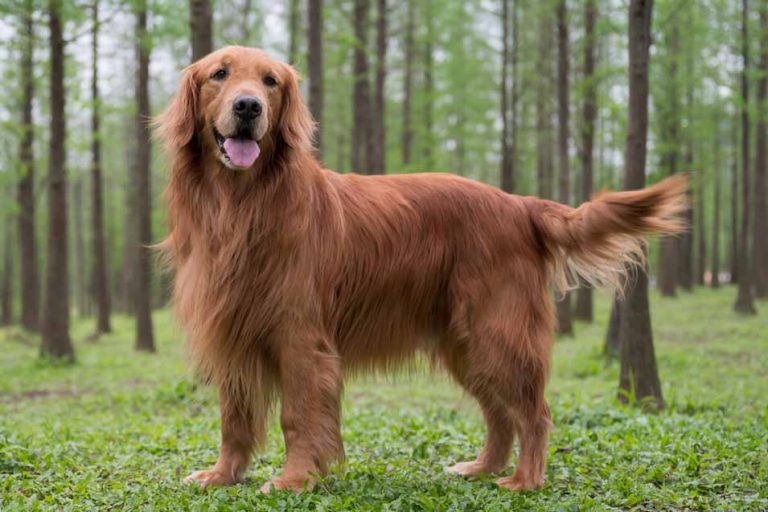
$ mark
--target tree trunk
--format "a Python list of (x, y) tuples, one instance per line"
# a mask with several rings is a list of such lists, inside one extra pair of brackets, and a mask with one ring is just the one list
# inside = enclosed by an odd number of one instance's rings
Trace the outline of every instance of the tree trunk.
[[(667, 61), (668, 67), (665, 71), (666, 79), (670, 85), (665, 98), (669, 103), (668, 108), (662, 118), (662, 133), (666, 147), (662, 154), (662, 165), (669, 176), (677, 173), (678, 157), (680, 151), (678, 138), (679, 127), (678, 88), (678, 59), (679, 23), (670, 23), (667, 47)], [(666, 297), (673, 297), (677, 295), (680, 236), (661, 235), (660, 240), (660, 249), (658, 273), (658, 284), (660, 293)]]
[(407, 6), (404, 52), (403, 101), (403, 111), (402, 116), (403, 122), (401, 143), (402, 145), (402, 160), (403, 166), (407, 168), (411, 164), (413, 133), (412, 122), (412, 102), (413, 80), (413, 64), (415, 53), (414, 33), (415, 29), (414, 10), (414, 2), (417, 0), (406, 0)]
[(65, 125), (64, 42), (62, 31), (61, 0), (49, 0), (50, 60), (50, 123), (48, 187), (48, 234), (45, 305), (41, 325), (42, 337), (41, 354), (47, 357), (74, 360), (75, 356), (74, 349), (69, 336), (69, 302), (67, 220), (67, 189), (65, 165), (66, 161), (65, 146), (66, 129)]
[(760, 53), (759, 76), (757, 87), (758, 120), (756, 130), (755, 191), (754, 196), (755, 200), (754, 251), (754, 258), (755, 293), (758, 298), (768, 298), (768, 213), (766, 179), (768, 170), (768, 107), (766, 103), (768, 99), (768, 2), (763, 0), (760, 5)]
[[(557, 12), (558, 59), (558, 139), (559, 183), (559, 201), (567, 205), (570, 201), (569, 141), (569, 66), (568, 60), (569, 50), (566, 0), (559, 0)], [(573, 328), (571, 298), (570, 292), (565, 292), (563, 297), (557, 299), (557, 317), (558, 333), (566, 335), (573, 335)]]
[(737, 148), (738, 130), (734, 121), (734, 125), (731, 131), (732, 135), (732, 146), (733, 150), (731, 166), (731, 173), (730, 212), (730, 254), (729, 258), (730, 284), (737, 284), (739, 280), (738, 265), (739, 216), (738, 212), (739, 196), (739, 181), (738, 176), (739, 172), (738, 163), (738, 152)]
[[(631, 398), (642, 404), (658, 409), (665, 407), (656, 364), (648, 299), (648, 280), (646, 272), (636, 272), (634, 278), (629, 280), (621, 313), (620, 335), (621, 341), (621, 366), (618, 398), (625, 403)], [(648, 111), (648, 84), (649, 50), (651, 39), (652, 0), (631, 0), (629, 7), (629, 113), (627, 129), (627, 142), (625, 158), (625, 190), (634, 190), (645, 187), (645, 171), (647, 151)]]
[(738, 252), (739, 284), (737, 298), (734, 307), (735, 311), (745, 314), (752, 315), (756, 314), (753, 297), (753, 276), (750, 265), (750, 258), (751, 254), (749, 246), (750, 224), (750, 210), (751, 206), (750, 193), (752, 185), (749, 166), (750, 154), (749, 87), (749, 50), (748, 27), (748, 0), (742, 0), (742, 48), (743, 66), (741, 76), (742, 110), (741, 114), (742, 128), (742, 207), (740, 237)]
[(12, 324), (13, 319), (13, 299), (12, 295), (13, 283), (13, 229), (11, 228), (12, 222), (9, 214), (8, 219), (5, 223), (3, 259), (3, 267), (0, 276), (0, 326)]
[(22, 174), (18, 184), (18, 195), (19, 211), (18, 220), (20, 255), (21, 286), (21, 324), (24, 329), (38, 331), (40, 318), (40, 284), (35, 225), (35, 205), (34, 132), (33, 118), (34, 76), (34, 47), (35, 41), (33, 11), (33, 0), (26, 0), (23, 23), (25, 30), (20, 67), (22, 100), (21, 117), (21, 141), (19, 151), (19, 160)]
[(621, 341), (621, 324), (623, 301), (617, 297), (615, 297), (612, 304), (608, 328), (606, 334), (604, 346), (604, 355), (609, 359), (618, 359), (620, 355)]
[[(593, 191), (593, 174), (595, 121), (597, 114), (597, 92), (594, 74), (596, 41), (595, 28), (597, 13), (595, 0), (587, 0), (585, 4), (585, 38), (584, 61), (584, 100), (582, 113), (583, 119), (581, 153), (582, 174), (581, 179), (581, 201), (589, 201)], [(593, 318), (593, 290), (585, 284), (578, 290), (575, 314), (577, 318), (591, 322)]]
[[(250, 46), (252, 21), (251, 20), (252, 0), (244, 0), (241, 16), (241, 26), (240, 28), (241, 40), (239, 44), (247, 46)], [(289, 62), (294, 63), (290, 58), (296, 54), (289, 51)], [(294, 43), (293, 37), (295, 32), (291, 31), (291, 45)], [(298, 0), (291, 0), (291, 6), (298, 3)], [(291, 26), (293, 29), (293, 18), (291, 18)], [(293, 16), (293, 10), (290, 15)], [(290, 50), (294, 49), (292, 45)]]
[(318, 156), (322, 159), (323, 149), (323, 103), (324, 99), (323, 92), (323, 40), (322, 36), (323, 30), (323, 0), (308, 0), (308, 52), (309, 84), (309, 108), (317, 124), (316, 139), (316, 148)]
[[(209, 0), (190, 0), (189, 6), (191, 37), (192, 55), (191, 62), (195, 62), (213, 51), (213, 45), (212, 10)], [(139, 3), (143, 5), (146, 0), (139, 0)], [(139, 8), (144, 10), (144, 7)]]
[(377, 56), (376, 65), (376, 76), (373, 108), (372, 139), (371, 172), (375, 174), (381, 174), (385, 172), (386, 164), (385, 90), (387, 70), (386, 60), (387, 56), (387, 0), (377, 0), (377, 23), (376, 52)]
[(537, 193), (540, 197), (550, 199), (554, 198), (554, 185), (553, 181), (554, 171), (553, 152), (554, 142), (551, 105), (550, 101), (553, 81), (552, 50), (553, 25), (548, 4), (542, 2), (541, 6), (544, 10), (541, 16), (541, 22), (539, 33), (537, 64), (538, 83), (536, 89), (536, 108), (537, 114), (536, 129), (537, 179), (538, 189)]
[(136, 206), (135, 270), (134, 303), (136, 319), (136, 350), (155, 352), (155, 348), (151, 312), (151, 283), (150, 250), (148, 246), (152, 243), (151, 226), (151, 202), (150, 179), (151, 143), (148, 121), (150, 116), (149, 81), (150, 41), (147, 26), (147, 9), (146, 0), (141, 0), (136, 10), (136, 50), (138, 66), (136, 88), (137, 111), (136, 120), (136, 134), (137, 148), (134, 175)]
[(81, 318), (87, 315), (86, 294), (86, 281), (85, 252), (83, 210), (85, 206), (83, 199), (83, 177), (77, 176), (73, 184), (72, 195), (73, 208), (72, 212), (73, 216), (72, 220), (74, 225), (75, 263), (75, 277), (74, 281), (75, 289), (75, 298), (77, 313)]
[[(300, 12), (299, 0), (290, 0), (289, 15), (289, 44), (288, 61), (294, 67), (297, 63), (299, 52)], [(308, 0), (308, 15), (310, 19), (313, 15), (313, 4), (317, 4), (319, 11), (316, 15), (319, 19), (320, 23), (319, 27), (322, 29), (322, 0)], [(312, 41), (312, 29), (310, 26), (308, 36), (308, 42), (311, 47)], [(310, 47), (309, 54), (311, 55), (312, 51)]]
[[(694, 276), (703, 275), (704, 260), (699, 258), (701, 254), (701, 245), (703, 234), (703, 218), (701, 214), (703, 206), (703, 169), (698, 172), (694, 172), (693, 141), (690, 137), (687, 142), (684, 161), (685, 165), (684, 171), (690, 173), (694, 178), (694, 185), (697, 189), (695, 196), (690, 188), (687, 195), (689, 202), (689, 206), (685, 213), (686, 221), (690, 229), (682, 234), (677, 242), (678, 253), (677, 270), (677, 282), (680, 288), (690, 292), (693, 286)], [(694, 239), (697, 243), (699, 250), (694, 262)]]
[(713, 192), (714, 197), (711, 248), (711, 287), (716, 289), (720, 287), (720, 239), (721, 217), (721, 198), (722, 194), (721, 187), (721, 176), (720, 167), (721, 163), (720, 132), (720, 125), (717, 119), (714, 144), (714, 155)]
[[(502, 155), (500, 174), (501, 178), (501, 189), (509, 193), (513, 193), (515, 189), (515, 157), (512, 137), (514, 130), (514, 114), (511, 115), (510, 100), (509, 73), (510, 63), (512, 68), (513, 82), (516, 71), (516, 65), (515, 58), (510, 56), (516, 53), (516, 45), (514, 41), (510, 41), (510, 18), (515, 19), (517, 12), (517, 1), (512, 7), (513, 12), (510, 17), (510, 0), (502, 0), (502, 54), (501, 87), (500, 93), (501, 101), (502, 135), (501, 139)], [(512, 30), (514, 39), (515, 26)]]
[[(704, 214), (705, 210), (705, 192), (703, 170), (702, 168), (699, 173), (696, 213), (695, 226), (697, 226), (697, 253), (695, 269), (695, 279), (694, 284), (704, 286), (704, 277), (707, 267), (707, 261), (706, 254), (707, 250), (706, 231), (706, 226)], [(694, 278), (690, 274), (690, 264), (689, 267), (689, 280)], [(691, 290), (691, 285), (684, 289)], [(683, 282), (683, 286), (688, 285)], [(687, 259), (690, 263), (691, 258)], [(685, 270), (684, 267), (681, 272)]]
[(93, 240), (92, 249), (93, 253), (92, 288), (96, 305), (97, 324), (96, 333), (107, 333), (111, 331), (110, 318), (111, 307), (107, 272), (106, 249), (103, 222), (103, 200), (101, 167), (100, 100), (98, 82), (98, 47), (99, 25), (98, 0), (93, 5), (92, 63), (91, 92), (93, 105), (91, 121), (92, 133), (92, 167), (91, 171), (92, 201), (92, 232)]
[(369, 0), (355, 0), (354, 7), (354, 22), (355, 42), (353, 72), (354, 80), (353, 103), (352, 150), (351, 161), (352, 171), (367, 175), (371, 170), (371, 105), (369, 89), (369, 65), (367, 52), (369, 16)]
[(423, 68), (424, 88), (424, 137), (422, 149), (423, 160), (422, 165), (428, 170), (433, 170), (435, 163), (433, 159), (433, 117), (434, 107), (433, 103), (434, 99), (433, 40), (434, 35), (432, 13), (432, 0), (424, 0), (424, 17), (426, 28), (426, 39), (424, 47), (424, 59)]

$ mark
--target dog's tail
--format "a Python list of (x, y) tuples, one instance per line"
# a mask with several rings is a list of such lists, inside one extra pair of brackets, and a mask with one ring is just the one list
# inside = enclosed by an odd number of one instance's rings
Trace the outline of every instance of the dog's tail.
[(687, 191), (689, 184), (688, 175), (676, 175), (645, 189), (621, 192), (601, 192), (576, 209), (555, 202), (533, 198), (525, 199), (534, 228), (550, 255), (552, 267), (552, 281), (558, 291), (564, 291), (576, 285), (580, 279), (594, 285), (605, 285), (621, 292), (625, 284), (628, 269), (645, 264), (645, 236), (657, 233), (673, 234), (686, 230), (686, 224), (681, 215), (688, 207)]

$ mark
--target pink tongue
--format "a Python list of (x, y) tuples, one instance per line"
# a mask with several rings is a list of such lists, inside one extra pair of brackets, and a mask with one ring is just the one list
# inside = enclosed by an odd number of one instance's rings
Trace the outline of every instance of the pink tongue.
[(257, 142), (251, 140), (227, 138), (224, 142), (223, 146), (231, 162), (235, 165), (242, 168), (247, 168), (251, 167), (258, 157), (260, 153), (260, 148)]

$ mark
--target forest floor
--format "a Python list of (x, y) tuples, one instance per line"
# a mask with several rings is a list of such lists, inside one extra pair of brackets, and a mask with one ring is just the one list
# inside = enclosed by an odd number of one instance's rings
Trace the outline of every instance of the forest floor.
[(731, 312), (736, 290), (729, 288), (719, 291), (701, 290), (672, 299), (652, 298), (657, 356), (668, 409), (656, 415), (617, 403), (618, 364), (607, 365), (601, 354), (609, 298), (599, 296), (595, 325), (578, 324), (576, 337), (557, 340), (549, 396), (553, 418), (546, 485), (541, 491), (516, 494), (496, 488), (491, 477), (474, 481), (443, 473), (443, 466), (474, 457), (485, 435), (480, 415), (472, 400), (444, 377), (420, 370), (396, 377), (372, 377), (351, 381), (346, 388), (343, 427), (347, 464), (322, 481), (311, 493), (259, 495), (260, 484), (277, 472), (284, 454), (282, 438), (274, 421), (266, 450), (257, 456), (242, 486), (202, 489), (181, 484), (182, 476), (215, 462), (218, 443), (218, 404), (211, 389), (196, 385), (185, 362), (179, 331), (166, 310), (156, 313), (158, 354), (137, 354), (132, 349), (132, 322), (126, 317), (115, 318), (115, 333), (88, 343), (92, 321), (76, 321), (72, 329), (79, 361), (73, 366), (58, 366), (38, 360), (37, 339), (22, 336), (16, 328), (0, 330), (0, 511), (71, 510), (509, 510), (768, 510), (768, 304), (760, 303), (760, 316), (743, 319)]

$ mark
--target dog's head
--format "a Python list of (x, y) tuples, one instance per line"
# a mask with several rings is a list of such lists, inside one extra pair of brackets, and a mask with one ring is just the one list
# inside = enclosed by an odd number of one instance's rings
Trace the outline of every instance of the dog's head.
[(203, 58), (185, 69), (179, 90), (171, 103), (157, 121), (160, 136), (171, 151), (179, 151), (186, 147), (193, 147), (218, 159), (222, 164), (231, 169), (244, 170), (252, 168), (265, 151), (298, 150), (311, 150), (314, 123), (300, 96), (297, 72), (290, 66), (272, 58), (262, 50), (242, 47), (226, 47)]

